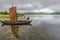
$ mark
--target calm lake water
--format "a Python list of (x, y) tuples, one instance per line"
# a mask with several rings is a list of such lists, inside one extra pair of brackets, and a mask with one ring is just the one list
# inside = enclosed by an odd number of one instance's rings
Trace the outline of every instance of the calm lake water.
[(60, 15), (33, 15), (35, 16), (31, 15), (27, 15), (31, 18), (29, 19), (32, 20), (31, 25), (33, 26), (27, 25), (6, 25), (2, 26), (1, 27), (2, 23), (0, 23), (0, 40), (60, 40)]

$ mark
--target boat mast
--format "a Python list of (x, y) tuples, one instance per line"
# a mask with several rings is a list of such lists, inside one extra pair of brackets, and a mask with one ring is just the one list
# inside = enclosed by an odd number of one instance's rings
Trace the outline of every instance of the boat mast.
[(10, 21), (13, 22), (17, 22), (17, 17), (16, 12), (16, 8), (17, 7), (13, 6), (13, 2), (11, 2), (12, 7), (8, 9), (10, 10), (9, 11)]

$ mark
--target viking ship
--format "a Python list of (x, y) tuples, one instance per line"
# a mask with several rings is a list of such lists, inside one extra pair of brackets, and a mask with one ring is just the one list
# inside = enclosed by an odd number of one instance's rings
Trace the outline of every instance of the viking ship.
[(30, 24), (32, 21), (33, 20), (29, 21), (29, 17), (28, 16), (27, 20), (22, 20), (22, 21), (17, 19), (16, 11), (16, 7), (12, 6), (13, 7), (9, 8), (9, 14), (10, 18), (9, 19), (11, 20), (6, 20), (2, 21), (1, 19), (1, 23), (5, 24), (9, 25), (7, 24), (12, 25), (30, 25)]

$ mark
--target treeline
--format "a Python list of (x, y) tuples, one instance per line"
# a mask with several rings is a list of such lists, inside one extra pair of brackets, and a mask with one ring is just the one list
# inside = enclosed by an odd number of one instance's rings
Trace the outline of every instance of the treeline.
[[(21, 13), (18, 12), (15, 14), (23, 16), (26, 14), (29, 15), (60, 15), (60, 12), (56, 12), (50, 13), (38, 12), (39, 13), (35, 12), (31, 12)], [(0, 14), (7, 15), (10, 13), (6, 11), (3, 12), (0, 12)]]
[(0, 14), (6, 15), (10, 14), (6, 11), (2, 12), (0, 12)]

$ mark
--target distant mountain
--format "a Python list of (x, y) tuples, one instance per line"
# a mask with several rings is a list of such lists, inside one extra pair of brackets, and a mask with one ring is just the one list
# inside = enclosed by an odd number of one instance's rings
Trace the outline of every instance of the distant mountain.
[(53, 13), (50, 14), (56, 15), (60, 15), (60, 12), (55, 12)]
[(32, 15), (60, 15), (60, 12), (54, 12), (50, 13), (40, 12), (28, 12), (23, 14)]

